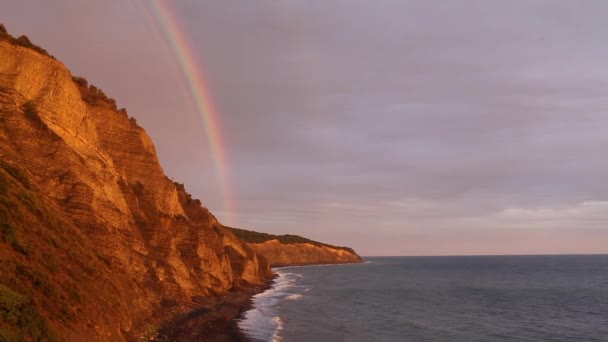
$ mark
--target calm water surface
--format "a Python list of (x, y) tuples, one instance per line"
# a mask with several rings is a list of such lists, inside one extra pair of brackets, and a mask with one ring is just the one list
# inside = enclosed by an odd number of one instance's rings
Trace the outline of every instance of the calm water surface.
[(365, 264), (279, 268), (275, 270), (279, 275), (272, 289), (256, 297), (254, 309), (247, 312), (239, 323), (240, 328), (254, 341), (517, 341), (608, 341), (608, 255), (590, 256), (494, 256), (472, 257), (389, 257), (367, 258)]

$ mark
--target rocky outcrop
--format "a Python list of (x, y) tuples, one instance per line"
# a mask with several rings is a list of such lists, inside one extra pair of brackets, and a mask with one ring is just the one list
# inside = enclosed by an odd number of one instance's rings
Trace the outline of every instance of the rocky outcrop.
[[(52, 336), (74, 340), (133, 340), (152, 333), (167, 319), (197, 307), (202, 297), (207, 299), (250, 284), (262, 284), (271, 275), (267, 263), (219, 223), (211, 213), (187, 193), (184, 188), (166, 177), (158, 161), (153, 144), (143, 129), (97, 89), (73, 77), (62, 63), (33, 49), (13, 44), (9, 41), (0, 41), (0, 179), (7, 189), (0, 192), (0, 215), (3, 237), (0, 248), (0, 315), (0, 340), (24, 335), (34, 339)], [(32, 306), (45, 329), (26, 329), (22, 309)]]

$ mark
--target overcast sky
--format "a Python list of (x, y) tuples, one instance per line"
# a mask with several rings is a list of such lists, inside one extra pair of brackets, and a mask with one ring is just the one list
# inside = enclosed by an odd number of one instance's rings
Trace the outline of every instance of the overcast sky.
[(174, 53), (156, 27), (147, 1), (15, 0), (0, 3), (0, 19), (14, 36), (24, 34), (64, 62), (73, 73), (87, 78), (129, 111), (152, 137), (166, 174), (181, 182), (222, 220), (232, 214), (240, 227), (268, 232), (297, 234), (335, 244), (351, 246), (363, 255), (403, 255), (608, 253), (608, 47), (608, 1), (362, 1), (219, 1), (183, 0), (169, 2), (188, 36), (199, 65), (205, 72), (222, 122), (237, 212), (227, 214), (201, 119), (194, 108)]

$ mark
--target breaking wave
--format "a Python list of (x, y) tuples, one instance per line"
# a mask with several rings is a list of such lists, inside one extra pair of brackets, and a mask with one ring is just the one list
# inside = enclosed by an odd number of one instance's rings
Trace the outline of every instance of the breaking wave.
[(285, 298), (287, 300), (298, 300), (302, 298), (302, 295), (297, 293), (292, 295), (291, 295)]
[(296, 281), (303, 276), (297, 273), (284, 272), (279, 269), (274, 269), (278, 275), (270, 289), (253, 297), (253, 308), (245, 312), (237, 323), (240, 330), (252, 341), (281, 341), (280, 332), (283, 328), (283, 322), (276, 307), (282, 300), (296, 300), (301, 298), (301, 294), (295, 293), (300, 286), (296, 286)]

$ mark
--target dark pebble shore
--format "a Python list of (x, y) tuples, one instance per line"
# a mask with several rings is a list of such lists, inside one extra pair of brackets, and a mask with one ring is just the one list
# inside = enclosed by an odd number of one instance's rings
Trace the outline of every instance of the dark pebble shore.
[(262, 292), (270, 288), (273, 278), (270, 278), (264, 285), (250, 286), (246, 286), (241, 289), (229, 292), (219, 297), (212, 303), (182, 315), (171, 321), (162, 327), (153, 341), (170, 342), (191, 342), (195, 341), (224, 342), (242, 342), (249, 341), (239, 329), (237, 325), (237, 320), (241, 314), (250, 309), (252, 305), (252, 296)]

